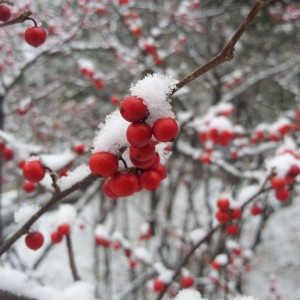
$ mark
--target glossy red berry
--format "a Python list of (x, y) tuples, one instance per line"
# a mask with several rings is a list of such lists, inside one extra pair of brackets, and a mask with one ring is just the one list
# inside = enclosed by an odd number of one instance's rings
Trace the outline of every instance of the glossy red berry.
[(59, 225), (57, 229), (58, 230), (56, 231), (62, 235), (68, 235), (70, 232), (70, 225), (68, 223), (64, 223), (60, 225)]
[(39, 232), (30, 232), (32, 233), (28, 233), (25, 238), (25, 242), (28, 248), (35, 250), (40, 249), (44, 242), (44, 236)]
[(26, 180), (34, 182), (38, 182), (42, 180), (43, 179), (45, 175), (45, 171), (44, 168), (39, 160), (27, 160), (24, 165), (23, 168), (23, 175)]
[(217, 211), (215, 217), (216, 215), (217, 220), (221, 223), (225, 223), (229, 221), (229, 214), (227, 212)]
[(226, 227), (226, 231), (228, 235), (236, 235), (238, 232), (238, 225), (234, 224), (227, 224)]
[(230, 204), (229, 199), (224, 197), (219, 197), (221, 198), (218, 198), (217, 202), (217, 206), (221, 212), (222, 211), (225, 212), (229, 210)]
[(77, 144), (74, 148), (75, 152), (79, 154), (84, 154), (86, 150), (86, 149), (85, 145), (81, 143), (82, 144)]
[(285, 188), (286, 184), (286, 180), (284, 178), (277, 176), (273, 177), (272, 176), (271, 182), (271, 186), (275, 189), (281, 189)]
[(148, 144), (142, 147), (130, 147), (130, 157), (136, 160), (141, 161), (145, 161), (149, 160), (154, 157), (155, 153), (155, 145), (151, 140)]
[(167, 176), (167, 171), (164, 165), (160, 164), (156, 169), (156, 171), (160, 174), (161, 178), (161, 180), (165, 179)]
[(111, 176), (117, 171), (118, 165), (118, 160), (116, 156), (109, 152), (96, 152), (91, 155), (89, 162), (89, 166), (91, 171), (94, 175), (98, 175), (103, 177), (106, 178)]
[(144, 161), (140, 161), (132, 157), (130, 157), (131, 162), (135, 165), (134, 166), (140, 169), (146, 169), (151, 168), (154, 164), (156, 160), (156, 156), (151, 157), (149, 160)]
[(10, 8), (4, 5), (0, 5), (0, 21), (1, 21), (5, 22), (10, 19), (11, 15), (11, 13)]
[(56, 244), (61, 242), (63, 237), (63, 236), (60, 232), (56, 231), (54, 232), (52, 232), (50, 237), (53, 244)]
[(147, 190), (154, 190), (158, 188), (160, 184), (161, 178), (160, 174), (157, 171), (153, 170), (147, 170), (140, 175), (140, 183), (141, 187)]
[(95, 237), (95, 242), (97, 246), (101, 246), (105, 248), (109, 248), (110, 246), (110, 241), (104, 238), (100, 237), (95, 236), (97, 237)]
[(256, 204), (254, 204), (251, 208), (251, 213), (253, 216), (260, 215), (262, 212), (262, 207), (260, 205)]
[(236, 209), (232, 209), (229, 214), (230, 219), (240, 219), (242, 214), (242, 212), (241, 208), (234, 208)]
[(133, 123), (128, 126), (126, 133), (126, 137), (131, 146), (136, 147), (142, 147), (147, 145), (150, 141), (152, 136), (152, 132), (151, 127), (144, 123)]
[(288, 200), (290, 196), (290, 194), (288, 190), (284, 188), (283, 189), (279, 189), (275, 191), (275, 196), (278, 200), (283, 202)]
[(180, 285), (184, 288), (189, 288), (193, 286), (194, 284), (194, 278), (191, 276), (182, 276), (180, 279)]
[(116, 199), (118, 196), (114, 193), (113, 192), (111, 189), (110, 184), (110, 178), (109, 178), (105, 180), (102, 187), (103, 193), (108, 197), (112, 199)]
[(155, 122), (152, 129), (154, 137), (159, 141), (162, 142), (169, 142), (173, 140), (174, 140), (178, 133), (179, 128), (177, 123), (174, 119), (170, 118), (166, 118), (164, 119), (160, 119)]
[(154, 283), (153, 287), (155, 292), (159, 292), (163, 291), (166, 287), (166, 283), (161, 280), (157, 279), (153, 281), (155, 282)]
[(147, 107), (143, 99), (135, 96), (127, 96), (120, 104), (120, 112), (123, 118), (128, 121), (131, 122), (137, 122), (145, 118), (147, 114)]
[(35, 191), (36, 187), (36, 184), (32, 182), (27, 181), (27, 182), (24, 183), (22, 187), (25, 192), (30, 193), (34, 191)]
[(24, 37), (26, 42), (30, 45), (34, 47), (38, 47), (44, 43), (46, 39), (47, 35), (45, 30), (39, 27), (31, 27), (33, 28), (28, 28), (26, 29)]
[(9, 148), (10, 147), (5, 147), (2, 152), (2, 154), (3, 160), (8, 161), (9, 161), (13, 160), (14, 156), (14, 153), (13, 149)]
[(217, 261), (213, 260), (211, 263), (211, 267), (216, 270), (220, 270), (222, 267)]
[(139, 186), (139, 182), (138, 177), (135, 173), (131, 172), (125, 173), (119, 172), (117, 173), (111, 177), (110, 182), (110, 187), (113, 193), (119, 196), (123, 196), (124, 197), (129, 196), (137, 192)]

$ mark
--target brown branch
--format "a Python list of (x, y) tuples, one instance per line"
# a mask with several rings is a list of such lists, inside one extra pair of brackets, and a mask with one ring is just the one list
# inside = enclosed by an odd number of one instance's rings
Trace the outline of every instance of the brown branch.
[(167, 283), (164, 289), (158, 296), (156, 300), (161, 300), (168, 288), (171, 284), (177, 277), (180, 273), (182, 268), (183, 267), (187, 264), (190, 258), (196, 250), (197, 249), (204, 243), (209, 239), (210, 239), (213, 234), (223, 225), (221, 224), (217, 224), (219, 225), (214, 226), (205, 236), (192, 247), (188, 253), (180, 263), (175, 270), (171, 280)]
[(9, 238), (1, 245), (0, 250), (0, 256), (8, 250), (22, 235), (26, 234), (32, 225), (45, 213), (59, 203), (59, 201), (73, 192), (81, 188), (85, 188), (97, 179), (97, 177), (91, 174), (90, 175), (83, 179), (82, 181), (78, 182), (69, 188), (61, 192), (54, 194), (51, 199), (34, 214), (28, 221)]
[(66, 240), (68, 252), (68, 254), (70, 266), (72, 273), (74, 281), (79, 281), (80, 279), (80, 277), (78, 273), (75, 261), (73, 247), (72, 248), (72, 243), (71, 239), (70, 234), (67, 234), (66, 236)]
[(29, 9), (25, 9), (19, 16), (13, 19), (6, 22), (4, 22), (0, 24), (0, 28), (19, 23), (23, 23), (32, 13)]
[(234, 56), (234, 48), (236, 44), (247, 29), (250, 25), (253, 20), (262, 8), (273, 0), (256, 0), (247, 16), (246, 17), (232, 37), (222, 50), (208, 62), (193, 72), (182, 79), (181, 79), (172, 92), (171, 95), (175, 93), (180, 89), (192, 81), (220, 64), (224, 63), (224, 62), (232, 60)]

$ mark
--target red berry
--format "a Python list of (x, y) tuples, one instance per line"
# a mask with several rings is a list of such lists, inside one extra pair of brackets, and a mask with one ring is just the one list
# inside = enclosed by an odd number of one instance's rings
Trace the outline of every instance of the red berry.
[(220, 211), (224, 212), (228, 211), (229, 207), (230, 207), (230, 203), (228, 198), (227, 198), (222, 197), (218, 198), (217, 202), (217, 206), (220, 210)]
[(53, 244), (56, 244), (61, 242), (63, 237), (63, 236), (60, 232), (56, 231), (54, 232), (52, 232), (50, 237)]
[(149, 160), (154, 157), (155, 153), (155, 145), (151, 140), (148, 144), (142, 147), (130, 147), (130, 157), (134, 159), (140, 161), (144, 161), (142, 162)]
[(295, 177), (299, 175), (300, 173), (300, 168), (296, 165), (292, 165), (288, 172), (287, 176), (290, 176)]
[(56, 231), (62, 235), (68, 235), (70, 232), (70, 225), (66, 223), (62, 223), (64, 224), (59, 225), (57, 229), (58, 230)]
[(116, 105), (119, 103), (119, 98), (115, 96), (112, 96), (110, 99), (111, 104)]
[(28, 193), (33, 192), (36, 188), (36, 184), (32, 182), (27, 181), (27, 182), (24, 183), (23, 186), (22, 185), (24, 191)]
[(28, 248), (33, 249), (31, 250), (36, 250), (40, 248), (43, 245), (44, 241), (44, 236), (39, 232), (31, 232), (26, 235), (25, 242)]
[(110, 198), (112, 199), (116, 199), (118, 196), (114, 193), (113, 192), (111, 189), (110, 184), (110, 178), (109, 178), (105, 180), (103, 184), (102, 189), (105, 195)]
[(189, 288), (193, 286), (194, 284), (194, 278), (191, 276), (182, 276), (180, 279), (180, 285), (184, 288)]
[(141, 187), (147, 190), (154, 190), (158, 188), (160, 184), (161, 178), (160, 174), (157, 171), (153, 170), (149, 170), (144, 172), (140, 175), (140, 183)]
[(25, 32), (25, 41), (30, 45), (34, 47), (37, 47), (41, 45), (45, 42), (47, 35), (45, 30), (39, 27), (34, 27), (30, 28), (27, 28)]
[(163, 291), (166, 287), (165, 281), (164, 283), (162, 280), (157, 279), (155, 280), (154, 281), (154, 290), (155, 292), (159, 292)]
[(75, 152), (77, 152), (79, 154), (83, 154), (85, 152), (86, 148), (84, 144), (77, 144), (74, 148)]
[(126, 173), (117, 172), (119, 173), (117, 173), (111, 177), (110, 182), (110, 187), (113, 193), (119, 196), (123, 196), (124, 197), (129, 196), (133, 194), (138, 191), (139, 183), (138, 176), (134, 173), (130, 172)]
[(97, 78), (93, 79), (93, 84), (94, 84), (96, 88), (100, 90), (104, 88), (104, 85), (101, 79)]
[(89, 162), (89, 166), (91, 171), (94, 175), (98, 175), (103, 177), (106, 178), (111, 176), (117, 171), (118, 165), (118, 160), (116, 156), (109, 152), (96, 152), (91, 155)]
[(226, 227), (226, 231), (228, 234), (229, 235), (236, 235), (238, 232), (238, 225), (234, 224), (227, 224)]
[(278, 200), (283, 202), (289, 199), (290, 195), (289, 191), (287, 189), (283, 188), (284, 189), (280, 189), (276, 190), (275, 195)]
[(142, 147), (147, 145), (150, 142), (152, 135), (151, 127), (144, 123), (133, 123), (129, 125), (127, 129), (126, 134), (127, 139), (131, 146), (136, 147)]
[(254, 204), (251, 208), (251, 213), (253, 216), (258, 215), (260, 215), (262, 212), (262, 207), (260, 205), (256, 204)]
[(124, 99), (120, 104), (120, 112), (123, 118), (128, 121), (131, 122), (137, 122), (145, 118), (147, 114), (147, 107), (145, 104), (143, 99), (135, 96), (129, 96)]
[(135, 165), (134, 166), (140, 169), (147, 169), (152, 167), (156, 160), (156, 155), (154, 156), (148, 160), (144, 161), (140, 161), (135, 159), (132, 157), (130, 157), (131, 162)]
[(9, 7), (2, 5), (0, 5), (0, 21), (1, 21), (5, 22), (10, 19), (11, 15), (11, 12)]
[(23, 168), (23, 175), (26, 180), (34, 182), (38, 182), (42, 180), (43, 179), (45, 175), (45, 171), (40, 161), (38, 160), (27, 160), (24, 165)]
[(273, 177), (272, 176), (271, 182), (271, 186), (275, 189), (281, 189), (285, 188), (286, 184), (286, 180), (284, 178), (277, 176)]
[(2, 152), (2, 154), (3, 160), (8, 161), (13, 160), (14, 156), (14, 152), (13, 149), (9, 148), (10, 147), (5, 147)]
[(207, 153), (203, 154), (200, 158), (200, 162), (203, 164), (207, 164), (211, 162), (211, 155)]
[(214, 259), (211, 263), (211, 266), (213, 269), (220, 270), (222, 266), (216, 261)]
[(165, 179), (167, 176), (167, 171), (164, 165), (160, 164), (156, 169), (156, 171), (160, 174), (161, 178), (161, 180)]
[(236, 209), (231, 210), (229, 214), (230, 219), (240, 219), (242, 214), (242, 210), (240, 208), (236, 208)]
[(227, 212), (217, 211), (215, 217), (216, 215), (217, 220), (221, 223), (225, 223), (228, 222), (229, 218), (229, 214)]
[(155, 122), (152, 129), (154, 137), (159, 141), (162, 142), (169, 142), (173, 140), (174, 140), (178, 133), (179, 128), (177, 123), (174, 119), (170, 118), (166, 118), (164, 119), (160, 119)]
[(135, 267), (137, 263), (135, 260), (130, 260), (129, 264), (130, 266), (130, 268), (135, 268)]
[(95, 241), (96, 245), (99, 246), (103, 246), (105, 248), (109, 248), (110, 246), (110, 241), (107, 240), (107, 239), (99, 237), (96, 236)]

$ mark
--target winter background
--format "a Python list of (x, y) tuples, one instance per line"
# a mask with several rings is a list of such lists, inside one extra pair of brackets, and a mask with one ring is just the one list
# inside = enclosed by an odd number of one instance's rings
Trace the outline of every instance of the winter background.
[[(163, 299), (190, 300), (211, 299), (256, 300), (300, 300), (299, 277), (299, 175), (288, 188), (289, 198), (279, 202), (270, 184), (270, 173), (274, 172), (283, 178), (293, 166), (300, 167), (300, 100), (299, 36), (300, 6), (296, 1), (273, 1), (261, 11), (236, 46), (234, 59), (210, 71), (171, 95), (177, 82), (217, 54), (234, 33), (250, 9), (253, 2), (229, 0), (222, 1), (178, 0), (174, 1), (136, 0), (26, 1), (18, 0), (10, 7), (15, 18), (27, 7), (33, 11), (32, 17), (49, 33), (45, 44), (35, 49), (24, 42), (24, 30), (32, 25), (31, 21), (0, 28), (0, 95), (1, 187), (0, 191), (1, 245), (49, 200), (54, 190), (49, 172), (31, 193), (24, 192), (22, 171), (18, 164), (32, 156), (39, 157), (43, 164), (58, 174), (57, 184), (62, 192), (91, 175), (88, 163), (91, 152), (106, 151), (117, 154), (121, 148), (127, 147), (126, 132), (129, 123), (121, 117), (117, 105), (129, 94), (143, 98), (150, 113), (147, 123), (151, 126), (162, 117), (175, 117), (180, 127), (178, 138), (171, 143), (160, 143), (156, 149), (169, 174), (156, 191), (142, 191), (130, 197), (111, 200), (102, 193), (102, 179), (94, 180), (84, 188), (77, 189), (44, 214), (30, 229), (42, 233), (46, 241), (37, 252), (27, 248), (24, 235), (0, 258), (0, 280), (1, 300), (8, 293), (23, 299), (49, 300), (104, 299), (112, 300), (159, 299), (159, 291), (155, 290), (156, 279), (171, 285)], [(231, 210), (243, 208), (242, 216), (232, 221), (240, 231), (231, 236), (216, 219), (217, 201), (220, 196), (229, 198)], [(66, 243), (52, 244), (50, 235), (63, 222), (70, 225), (75, 260), (80, 280), (73, 280)], [(174, 271), (193, 246), (211, 230), (218, 227), (217, 232), (197, 249), (173, 282)], [(182, 288), (179, 277), (192, 276), (194, 290), (185, 290), (177, 294)], [(127, 148), (123, 153), (123, 159), (132, 167)], [(252, 210), (255, 203), (262, 211), (255, 216)], [(97, 243), (97, 237), (107, 242), (109, 247)], [(13, 159), (3, 150), (9, 148), (13, 153)], [(125, 169), (121, 162), (118, 169)]]

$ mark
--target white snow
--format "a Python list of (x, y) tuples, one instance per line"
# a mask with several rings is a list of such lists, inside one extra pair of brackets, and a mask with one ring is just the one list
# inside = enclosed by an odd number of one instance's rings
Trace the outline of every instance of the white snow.
[(174, 299), (175, 300), (206, 300), (200, 296), (202, 295), (197, 291), (193, 289), (183, 289), (185, 290), (181, 290)]
[(67, 165), (71, 162), (76, 158), (76, 154), (68, 150), (66, 151), (61, 153), (53, 154), (44, 154), (40, 155), (40, 160), (43, 165), (50, 168), (50, 169), (54, 171), (58, 171)]
[(134, 252), (135, 257), (140, 261), (145, 262), (147, 264), (151, 264), (152, 262), (152, 256), (151, 254), (146, 248), (142, 247), (139, 247), (135, 248), (133, 252)]
[(270, 171), (273, 169), (274, 169), (277, 175), (281, 177), (285, 177), (285, 176), (293, 164), (294, 165), (300, 166), (300, 162), (295, 157), (288, 153), (284, 153), (286, 154), (279, 155), (273, 158), (268, 161), (266, 161), (266, 166), (269, 171)]
[(156, 73), (151, 75), (147, 75), (144, 79), (140, 80), (134, 85), (130, 87), (131, 95), (140, 97), (144, 100), (146, 104), (149, 111), (149, 115), (146, 121), (148, 125), (152, 126), (155, 121), (159, 119), (169, 117), (174, 118), (175, 116), (171, 108), (170, 101), (167, 97), (175, 87), (175, 86), (178, 81), (172, 77), (168, 75), (164, 75)]
[(67, 176), (64, 176), (60, 178), (57, 182), (58, 185), (61, 191), (63, 191), (69, 188), (75, 184), (81, 181), (89, 175), (91, 174), (90, 168), (87, 165), (83, 164), (82, 164), (72, 171), (70, 172), (68, 172)]
[(62, 224), (66, 223), (70, 225), (74, 223), (76, 218), (77, 213), (75, 208), (73, 205), (69, 204), (61, 204), (59, 207), (57, 214), (57, 220), (58, 224)]
[[(39, 209), (40, 207), (36, 205), (30, 204), (25, 204), (27, 205), (22, 205), (14, 214), (14, 219), (16, 223), (20, 226), (24, 225)], [(39, 222), (39, 220), (37, 220), (34, 225), (36, 227), (38, 226)]]
[(227, 254), (220, 254), (216, 256), (214, 260), (219, 264), (219, 265), (224, 266), (228, 263), (228, 258)]
[(106, 228), (102, 225), (101, 224), (97, 224), (95, 228), (95, 231), (94, 232), (96, 237), (103, 238), (107, 240), (110, 240), (110, 237)]
[(242, 296), (236, 296), (232, 299), (235, 300), (260, 300), (257, 298), (255, 298), (251, 296), (244, 296), (240, 295)]
[(93, 286), (84, 282), (79, 281), (75, 283), (70, 284), (70, 286), (64, 290), (60, 290), (55, 288), (51, 286), (45, 285), (42, 286), (31, 280), (29, 278), (26, 274), (16, 270), (11, 270), (7, 268), (0, 268), (0, 288), (1, 290), (9, 292), (18, 296), (22, 296), (38, 300), (83, 300), (94, 300), (93, 291)]

